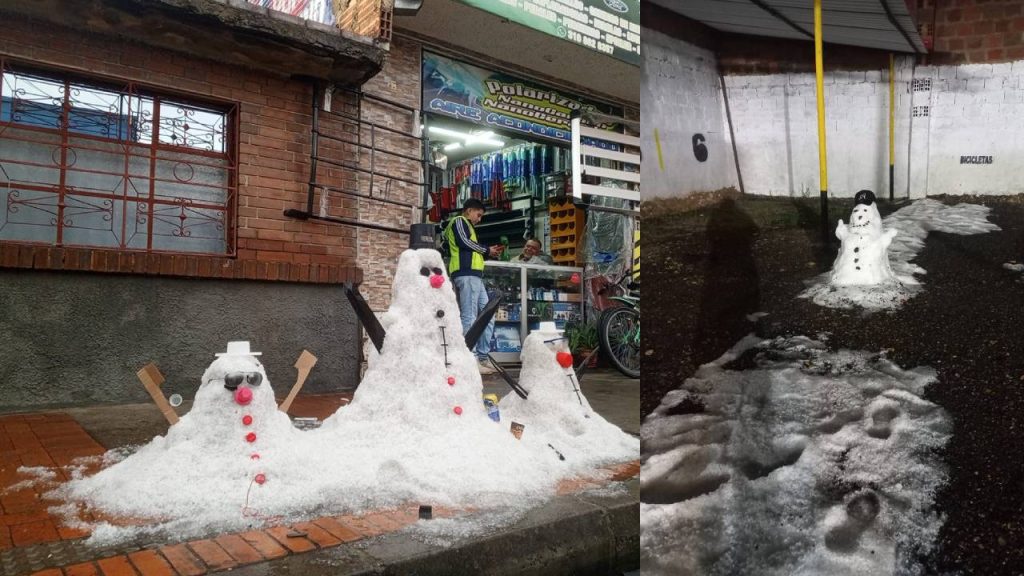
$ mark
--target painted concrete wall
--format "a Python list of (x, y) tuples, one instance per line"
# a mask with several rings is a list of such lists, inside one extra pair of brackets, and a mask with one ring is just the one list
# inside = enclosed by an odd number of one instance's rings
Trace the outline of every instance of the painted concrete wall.
[[(1019, 118), (1024, 118), (1024, 62), (913, 68), (910, 58), (897, 59), (896, 94), (895, 196), (915, 198), (943, 194), (1016, 194), (1024, 190), (1016, 165), (1024, 155), (1024, 136)], [(819, 181), (814, 75), (792, 74), (726, 76), (726, 84), (745, 189), (748, 193), (791, 196), (817, 196)], [(830, 196), (847, 197), (866, 187), (881, 195), (888, 194), (888, 70), (830, 72), (825, 75), (826, 119)]]
[[(773, 75), (727, 76), (726, 81), (740, 165), (746, 193), (792, 196), (817, 196), (820, 190), (818, 134), (815, 79), (814, 74), (795, 73)], [(829, 194), (840, 197), (852, 196), (860, 189), (870, 189), (881, 195), (888, 193), (889, 137), (889, 92), (888, 71), (839, 71), (826, 73), (824, 82)], [(909, 69), (902, 63), (897, 71), (896, 118), (896, 196), (906, 195), (909, 92)]]
[(262, 352), (261, 360), (278, 397), (286, 395), (297, 378), (293, 364), (305, 347), (319, 358), (304, 387), (303, 393), (329, 392), (355, 387), (358, 382), (358, 343), (356, 319), (339, 286), (266, 282), (153, 278), (104, 274), (0, 270), (0, 412), (38, 407), (150, 401), (134, 373), (146, 363), (155, 362), (168, 381), (162, 386), (166, 394), (178, 393), (187, 399), (193, 398), (203, 372), (230, 340), (250, 340), (254, 351)]
[[(919, 80), (914, 105), (928, 106), (927, 116), (923, 116), (920, 107), (914, 121), (928, 125), (927, 174), (926, 188), (929, 195), (944, 194), (1015, 194), (1024, 192), (1024, 179), (1021, 175), (1020, 164), (1024, 156), (1024, 60), (1011, 63), (983, 64), (916, 68), (914, 78)], [(967, 158), (965, 163), (961, 163), (963, 156), (983, 158)], [(985, 162), (991, 156), (991, 164), (974, 162)], [(919, 162), (916, 154), (911, 161)], [(926, 88), (929, 79), (930, 91)]]
[[(642, 29), (644, 53), (641, 75), (641, 129), (643, 162), (641, 170), (643, 198), (682, 196), (695, 191), (708, 191), (736, 185), (735, 169), (724, 117), (722, 95), (714, 53), (649, 29)], [(698, 133), (705, 139), (701, 144), (707, 149), (707, 158), (702, 162), (698, 160), (694, 150), (694, 137)]]

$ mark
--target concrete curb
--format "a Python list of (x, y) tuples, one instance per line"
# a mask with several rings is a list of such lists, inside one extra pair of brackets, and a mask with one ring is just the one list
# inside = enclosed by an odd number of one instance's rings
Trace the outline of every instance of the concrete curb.
[(639, 480), (635, 478), (623, 484), (626, 490), (608, 495), (604, 490), (556, 497), (545, 505), (531, 510), (514, 525), (483, 535), (472, 537), (451, 547), (443, 547), (424, 543), (409, 529), (350, 544), (238, 568), (232, 571), (237, 576), (272, 576), (326, 574), (341, 576), (454, 576), (462, 575), (527, 576), (582, 574), (591, 575), (617, 575), (640, 568)]

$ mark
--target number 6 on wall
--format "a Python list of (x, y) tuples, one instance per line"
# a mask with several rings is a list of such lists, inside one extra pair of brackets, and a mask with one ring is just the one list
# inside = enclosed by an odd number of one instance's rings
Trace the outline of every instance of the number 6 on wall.
[(693, 150), (695, 158), (700, 162), (705, 162), (708, 157), (708, 150), (704, 143), (706, 142), (704, 135), (698, 133), (693, 135), (692, 140)]

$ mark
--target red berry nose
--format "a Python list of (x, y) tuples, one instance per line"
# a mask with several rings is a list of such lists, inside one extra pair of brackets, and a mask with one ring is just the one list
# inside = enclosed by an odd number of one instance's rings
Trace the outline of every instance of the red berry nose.
[(454, 409), (454, 413), (457, 415), (461, 415), (463, 410), (462, 410), (461, 406), (455, 406)]
[(453, 376), (449, 376), (447, 380), (447, 383), (451, 386), (453, 386), (455, 384), (456, 380)]
[(247, 387), (240, 387), (235, 391), (235, 401), (240, 405), (248, 405), (252, 401), (253, 395), (252, 391)]
[(573, 366), (573, 359), (571, 354), (567, 352), (562, 351), (557, 353), (556, 357), (558, 364), (564, 368), (569, 368)]
[(439, 288), (443, 285), (445, 280), (443, 275), (435, 274), (430, 277), (430, 285), (434, 288)]

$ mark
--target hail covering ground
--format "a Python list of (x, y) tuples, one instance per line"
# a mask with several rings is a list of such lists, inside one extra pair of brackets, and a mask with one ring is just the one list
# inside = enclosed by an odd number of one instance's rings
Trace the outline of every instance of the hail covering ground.
[(932, 505), (936, 490), (946, 481), (947, 471), (936, 452), (951, 436), (951, 420), (942, 408), (921, 398), (925, 388), (935, 380), (935, 372), (927, 368), (903, 369), (879, 355), (845, 350), (830, 353), (822, 341), (796, 337), (766, 341), (749, 336), (720, 358), (704, 366), (678, 389), (669, 393), (642, 426), (641, 518), (643, 566), (647, 574), (871, 575), (922, 573), (916, 557), (931, 549), (942, 522)]
[[(819, 305), (834, 308), (862, 308), (869, 312), (895, 309), (921, 291), (923, 285), (915, 276), (926, 274), (925, 270), (912, 262), (924, 245), (925, 238), (930, 231), (967, 235), (984, 233), (999, 230), (998, 226), (988, 221), (989, 207), (965, 203), (949, 206), (935, 200), (923, 199), (898, 210), (882, 220), (882, 229), (897, 232), (887, 249), (892, 274), (878, 284), (870, 285), (844, 283), (848, 278), (842, 269), (851, 264), (844, 259), (851, 256), (849, 252), (841, 251), (836, 261), (834, 270), (816, 277), (799, 297), (809, 298)], [(844, 280), (837, 284), (836, 279)]]
[[(111, 542), (149, 533), (180, 538), (327, 513), (356, 513), (382, 507), (414, 503), (496, 509), (509, 518), (555, 494), (559, 479), (592, 474), (603, 464), (638, 458), (640, 442), (593, 413), (581, 392), (579, 401), (553, 351), (529, 338), (524, 353), (524, 385), (537, 393), (513, 412), (525, 428), (520, 441), (510, 433), (510, 417), (503, 414), (500, 423), (489, 419), (482, 402), (482, 383), (473, 353), (465, 347), (455, 295), (439, 254), (432, 250), (408, 250), (401, 255), (394, 280), (392, 305), (382, 320), (388, 331), (381, 354), (374, 357), (351, 403), (339, 409), (316, 430), (298, 431), (277, 407), (272, 389), (261, 366), (254, 356), (223, 356), (214, 361), (203, 376), (192, 410), (164, 435), (130, 454), (114, 450), (103, 457), (110, 465), (88, 478), (79, 473), (52, 494), (66, 502), (62, 509), (69, 523), (91, 529), (93, 541)], [(235, 372), (260, 373), (263, 383), (227, 391), (222, 378)], [(74, 519), (82, 507), (123, 520), (116, 525), (104, 522), (83, 525)], [(242, 388), (252, 391), (252, 400), (244, 406), (235, 400)], [(457, 535), (462, 528), (448, 527), (440, 532)]]

